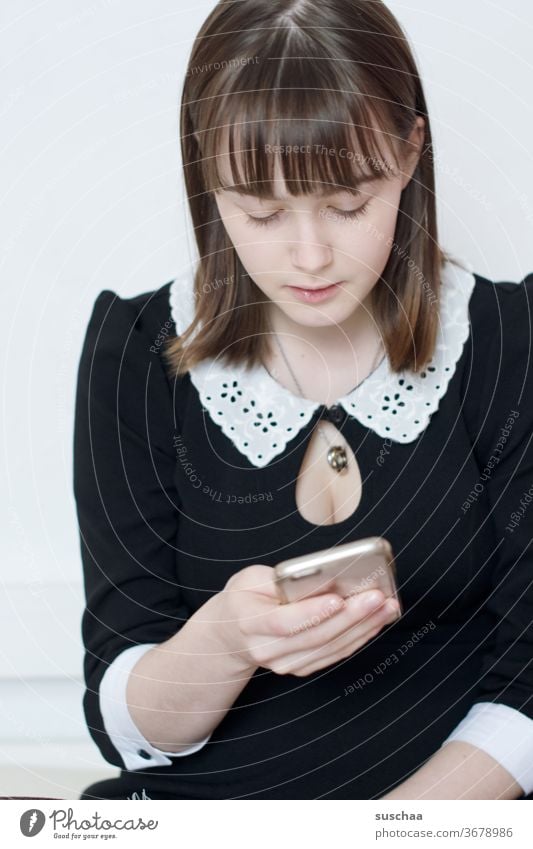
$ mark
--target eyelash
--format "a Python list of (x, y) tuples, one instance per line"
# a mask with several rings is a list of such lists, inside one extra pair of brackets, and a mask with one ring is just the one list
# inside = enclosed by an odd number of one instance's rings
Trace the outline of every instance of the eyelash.
[[(365, 215), (368, 211), (370, 200), (367, 200), (363, 205), (356, 210), (335, 210), (335, 214), (346, 220), (353, 220)], [(256, 218), (248, 215), (247, 222), (250, 226), (267, 227), (275, 223), (279, 219), (280, 213), (279, 211), (272, 215), (264, 218)]]

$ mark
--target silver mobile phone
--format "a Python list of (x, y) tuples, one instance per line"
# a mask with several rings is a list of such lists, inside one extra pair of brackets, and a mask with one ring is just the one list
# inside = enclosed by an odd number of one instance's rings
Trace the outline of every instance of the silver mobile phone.
[(334, 592), (345, 598), (350, 595), (372, 589), (379, 589), (388, 597), (396, 598), (400, 607), (399, 617), (403, 614), (403, 608), (396, 584), (396, 567), (390, 542), (381, 537), (370, 537), (356, 541), (343, 544), (309, 554), (282, 561), (274, 567), (274, 576), (281, 603), (288, 603), (312, 596), (330, 592)]

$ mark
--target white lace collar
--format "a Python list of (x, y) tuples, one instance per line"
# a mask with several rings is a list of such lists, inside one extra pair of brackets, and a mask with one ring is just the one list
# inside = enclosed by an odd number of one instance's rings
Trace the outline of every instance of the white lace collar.
[[(424, 430), (445, 393), (470, 331), (468, 305), (475, 283), (470, 263), (467, 271), (449, 262), (443, 268), (439, 327), (434, 357), (420, 374), (409, 371), (395, 373), (390, 370), (388, 358), (384, 357), (377, 369), (358, 386), (336, 402), (351, 416), (383, 438), (402, 443), (411, 442)], [(255, 467), (265, 467), (305, 427), (321, 404), (296, 395), (275, 380), (262, 365), (246, 372), (243, 366), (226, 367), (218, 358), (204, 361), (189, 371), (190, 377), (198, 392), (201, 402), (213, 420), (238, 449)], [(194, 318), (193, 274), (191, 270), (173, 281), (170, 287), (170, 308), (178, 335), (182, 334)]]

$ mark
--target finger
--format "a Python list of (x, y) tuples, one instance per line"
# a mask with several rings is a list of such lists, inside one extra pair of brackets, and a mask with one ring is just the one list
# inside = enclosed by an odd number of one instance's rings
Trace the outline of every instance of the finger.
[(307, 665), (294, 665), (290, 674), (301, 676), (305, 676), (329, 667), (334, 664), (348, 659), (378, 635), (390, 623), (382, 622), (372, 629), (365, 633), (364, 637), (352, 643), (348, 643), (330, 654), (323, 655)]
[(270, 637), (275, 640), (293, 635), (299, 635), (342, 613), (345, 606), (342, 598), (334, 592), (326, 595), (318, 595), (299, 601), (274, 606), (271, 602), (266, 600), (256, 599), (256, 613), (252, 620), (247, 620), (247, 628), (255, 634)]
[(365, 593), (357, 597), (352, 597), (345, 599), (346, 607), (335, 615), (324, 616), (321, 622), (316, 622), (311, 624), (306, 620), (299, 624), (290, 632), (291, 644), (291, 652), (317, 647), (327, 644), (349, 630), (353, 639), (353, 628), (360, 625), (368, 630), (367, 622), (375, 621), (374, 616), (379, 616), (381, 611), (386, 613), (383, 603), (385, 599), (382, 593), (378, 594), (378, 607), (367, 605), (371, 593)]
[[(307, 666), (317, 664), (321, 668), (334, 661), (350, 655), (363, 646), (371, 637), (379, 632), (396, 618), (395, 614), (388, 613), (380, 609), (361, 623), (351, 626), (349, 623), (342, 633), (331, 639), (316, 646), (304, 646), (301, 650), (273, 658), (279, 669), (289, 670), (299, 668), (303, 669)], [(316, 631), (320, 630), (323, 626), (319, 626)]]
[(232, 575), (228, 580), (225, 587), (226, 591), (236, 593), (250, 591), (260, 594), (277, 601), (280, 600), (276, 583), (274, 579), (274, 568), (269, 566), (258, 564), (254, 564), (240, 570)]
[[(280, 621), (290, 623), (290, 628), (288, 632), (294, 638), (302, 632), (309, 631), (311, 626), (322, 629), (321, 640), (327, 638), (328, 634), (333, 634), (338, 629), (342, 629), (342, 619), (340, 615), (335, 617), (332, 624), (325, 628), (325, 623), (329, 623), (332, 619), (333, 613), (337, 611), (336, 601), (341, 598), (333, 592), (312, 597), (301, 601), (283, 605), (278, 614)], [(343, 599), (344, 607), (339, 612), (343, 615), (347, 613), (351, 618), (356, 614), (354, 621), (360, 620), (364, 621), (386, 602), (386, 598), (381, 589), (352, 594)], [(323, 601), (324, 607), (319, 606), (319, 617), (313, 616), (315, 612), (315, 603), (319, 600)], [(295, 621), (293, 614), (302, 617)]]

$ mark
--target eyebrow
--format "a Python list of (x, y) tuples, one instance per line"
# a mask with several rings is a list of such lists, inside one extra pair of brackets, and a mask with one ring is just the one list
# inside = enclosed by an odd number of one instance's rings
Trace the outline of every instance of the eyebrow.
[[(327, 198), (343, 192), (347, 192), (355, 196), (362, 194), (359, 189), (349, 186), (339, 186), (332, 188), (323, 188), (315, 192), (320, 198)], [(228, 186), (222, 184), (219, 189), (234, 193), (241, 196), (255, 196), (256, 194), (251, 187), (235, 185)], [(361, 184), (377, 182), (382, 177), (378, 175), (372, 175), (362, 180)], [(294, 196), (280, 197), (276, 195), (272, 195), (267, 198), (262, 198), (266, 200), (283, 201), (289, 200)]]

